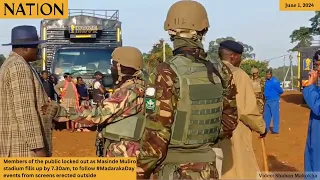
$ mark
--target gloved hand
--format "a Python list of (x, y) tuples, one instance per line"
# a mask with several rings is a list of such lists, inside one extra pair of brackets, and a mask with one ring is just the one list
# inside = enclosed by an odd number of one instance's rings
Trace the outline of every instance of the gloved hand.
[(266, 129), (265, 132), (262, 134), (260, 134), (260, 138), (262, 138), (266, 137), (267, 133), (268, 133)]

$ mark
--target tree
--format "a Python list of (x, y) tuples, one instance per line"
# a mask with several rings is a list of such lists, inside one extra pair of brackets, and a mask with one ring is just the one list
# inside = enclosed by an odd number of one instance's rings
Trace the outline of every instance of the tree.
[[(149, 72), (151, 68), (155, 67), (158, 64), (162, 62), (163, 62), (163, 44), (164, 40), (162, 39), (160, 39), (159, 42), (155, 43), (152, 48), (148, 53), (143, 53), (144, 63), (146, 70)], [(170, 58), (173, 54), (172, 53), (172, 49), (169, 44), (165, 43), (165, 53), (166, 59)]]
[(249, 75), (251, 75), (251, 69), (253, 68), (257, 68), (259, 71), (259, 76), (264, 78), (266, 73), (265, 73), (268, 68), (268, 62), (266, 61), (258, 61), (256, 60), (248, 59), (243, 61), (242, 62), (240, 68), (241, 68)]
[(312, 33), (312, 29), (308, 27), (300, 27), (300, 29), (296, 30), (294, 30), (290, 36), (291, 40), (291, 43), (299, 42), (298, 43), (291, 51), (296, 51), (301, 47), (310, 47), (312, 44), (313, 38)]
[(320, 15), (320, 11), (316, 11), (315, 14), (316, 15), (308, 20), (311, 22), (311, 30), (312, 34), (316, 35), (319, 34), (319, 23)]
[(319, 27), (320, 11), (316, 11), (315, 14), (315, 16), (309, 19), (310, 23), (311, 23), (311, 27), (304, 27), (306, 26), (301, 27), (298, 29), (294, 30), (290, 36), (289, 36), (291, 40), (291, 43), (298, 43), (295, 47), (290, 50), (292, 51), (296, 51), (301, 47), (309, 47), (312, 45), (313, 37), (313, 36), (318, 35), (319, 35)]
[[(222, 41), (229, 40), (237, 41), (232, 37), (226, 37), (224, 38), (217, 38), (215, 41), (211, 41), (209, 44), (209, 48), (207, 52), (210, 59), (214, 60), (215, 59), (219, 59), (218, 53), (219, 45)], [(242, 44), (244, 48), (244, 53), (243, 51), (242, 58), (245, 59), (253, 59), (255, 58), (255, 54), (253, 52), (253, 47), (242, 42), (238, 41), (237, 42), (241, 44)]]
[(6, 58), (3, 54), (0, 54), (0, 67), (2, 65)]

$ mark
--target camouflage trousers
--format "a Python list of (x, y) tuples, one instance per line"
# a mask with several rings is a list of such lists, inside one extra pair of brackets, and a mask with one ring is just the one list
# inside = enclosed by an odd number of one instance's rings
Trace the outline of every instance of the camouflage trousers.
[(106, 153), (106, 157), (137, 157), (140, 151), (140, 144), (136, 142), (130, 141), (113, 141), (107, 146)]
[(212, 180), (219, 179), (219, 175), (216, 166), (215, 162), (209, 162), (204, 163), (198, 163), (178, 164), (168, 164), (160, 166), (155, 172), (153, 176), (153, 179), (163, 180), (168, 179), (165, 174), (169, 171), (170, 175), (169, 176), (169, 180)]
[(260, 113), (263, 114), (264, 108), (264, 101), (262, 93), (255, 93), (256, 97), (257, 103), (259, 110)]
[[(166, 159), (154, 172), (154, 179), (165, 180), (210, 180), (219, 179), (219, 172), (221, 176), (223, 154), (222, 149), (209, 146), (204, 146), (199, 148), (191, 150), (192, 149), (183, 149), (184, 153), (181, 153), (181, 149), (176, 150), (172, 149), (169, 149), (167, 154)], [(211, 150), (207, 149), (210, 148)]]

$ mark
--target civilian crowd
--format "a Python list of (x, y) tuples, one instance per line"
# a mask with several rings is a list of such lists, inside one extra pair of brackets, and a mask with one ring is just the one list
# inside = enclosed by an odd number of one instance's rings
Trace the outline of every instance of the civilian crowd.
[[(89, 93), (87, 88), (82, 78), (83, 77), (77, 77), (75, 82), (71, 74), (66, 72), (64, 75), (64, 80), (57, 82), (57, 78), (53, 75), (49, 75), (48, 71), (41, 71), (41, 80), (43, 84), (45, 91), (50, 99), (54, 101), (60, 102), (60, 104), (66, 108), (71, 108), (69, 107), (76, 108), (83, 104), (89, 104)], [(66, 120), (65, 125), (66, 123), (66, 129), (72, 132), (77, 131), (81, 132), (82, 131), (90, 131), (88, 126), (70, 121)], [(60, 126), (62, 122), (53, 121), (54, 127)], [(103, 75), (99, 72), (96, 72), (96, 76)]]

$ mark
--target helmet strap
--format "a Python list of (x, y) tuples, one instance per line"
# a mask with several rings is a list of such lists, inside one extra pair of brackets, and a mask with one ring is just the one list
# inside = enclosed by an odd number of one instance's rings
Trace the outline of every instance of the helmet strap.
[(119, 84), (121, 82), (122, 78), (123, 75), (121, 71), (121, 67), (120, 63), (117, 63), (118, 79), (115, 84)]

